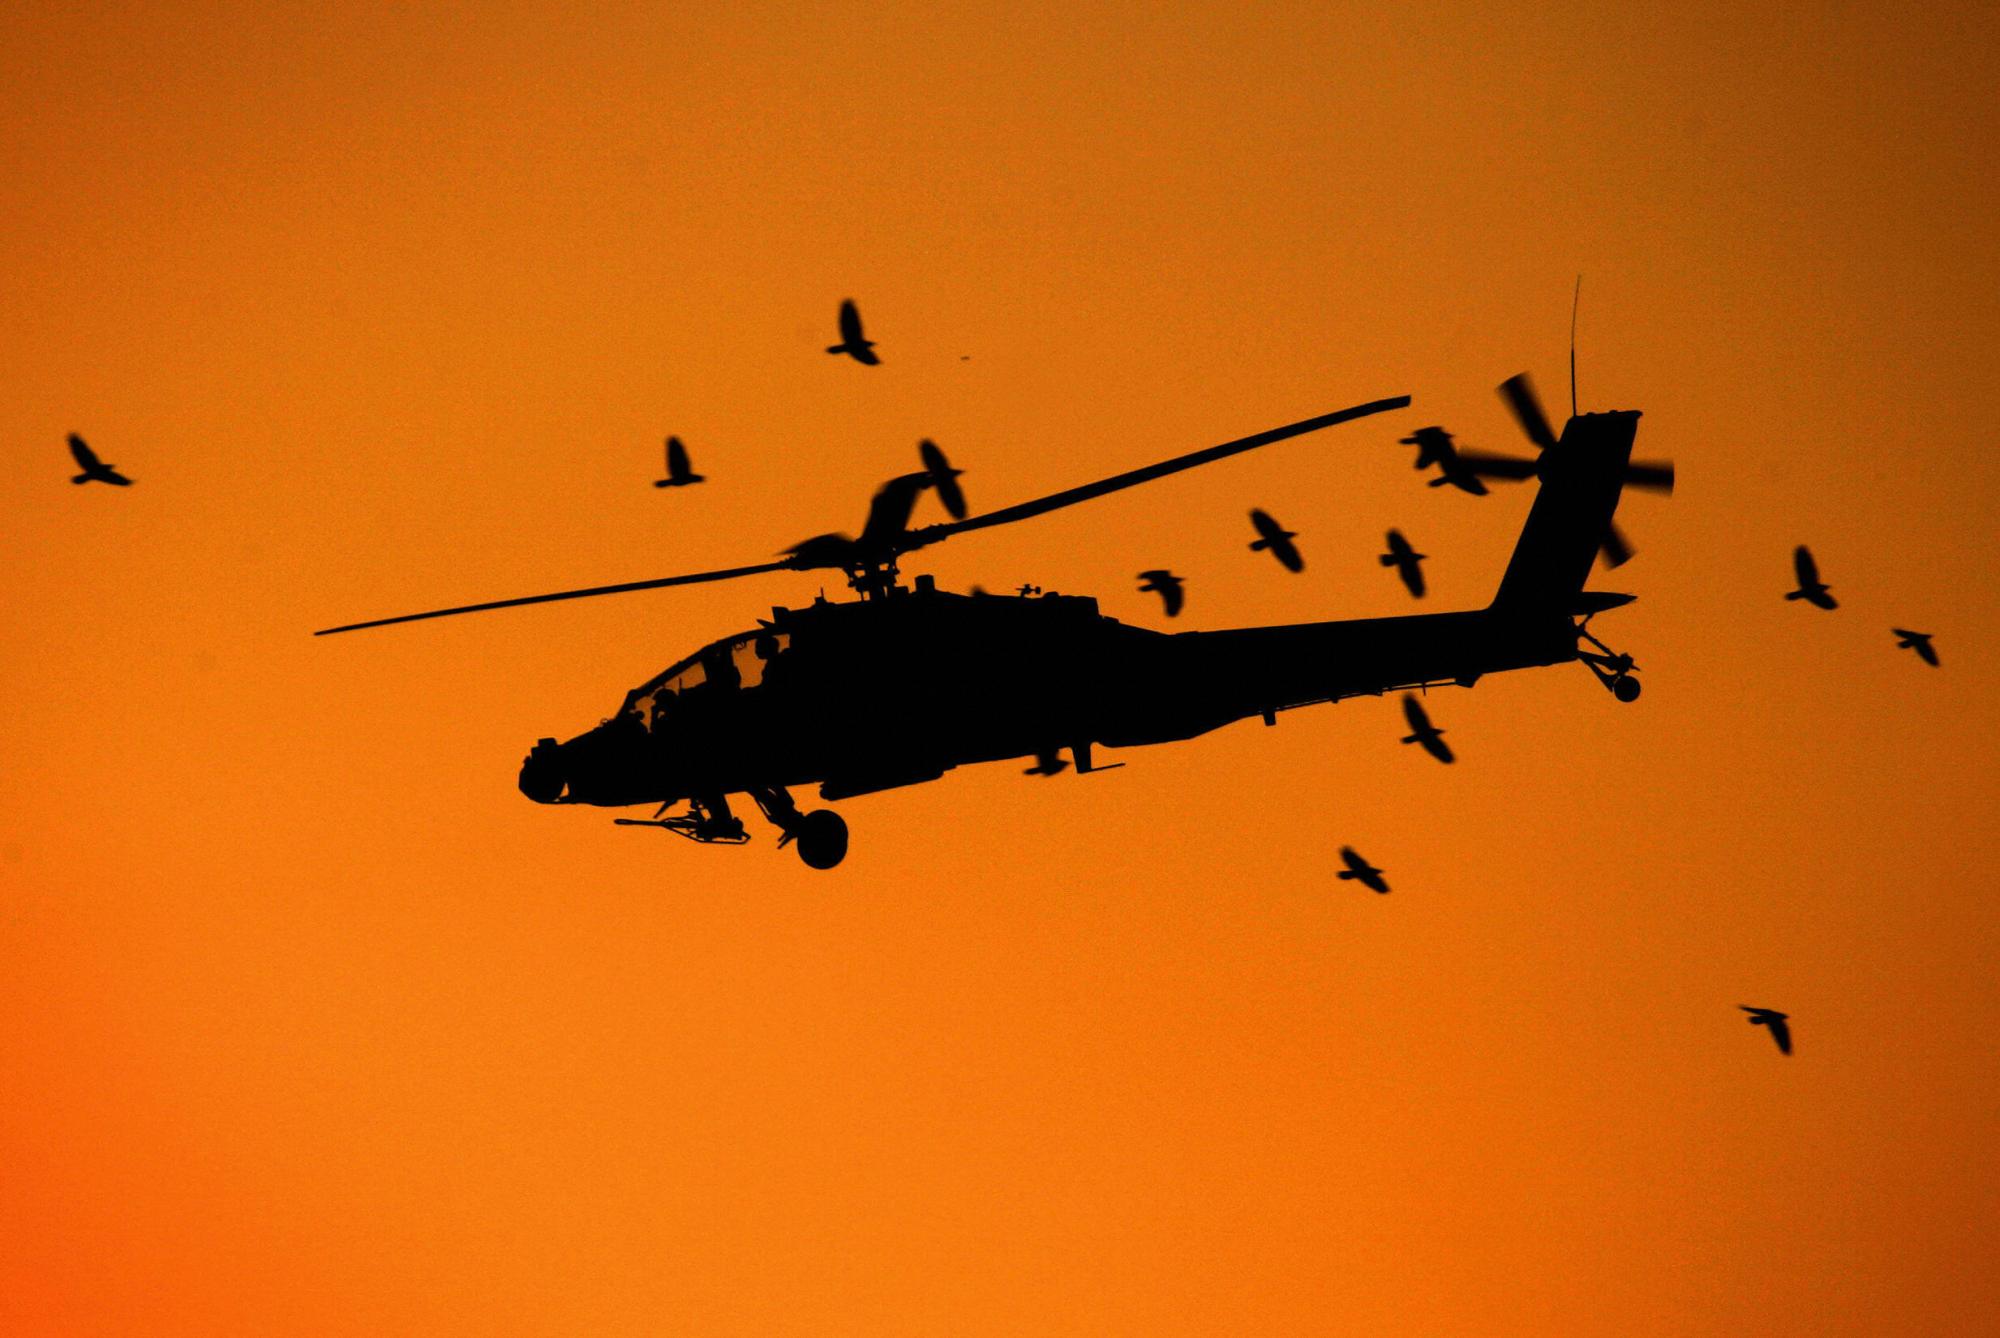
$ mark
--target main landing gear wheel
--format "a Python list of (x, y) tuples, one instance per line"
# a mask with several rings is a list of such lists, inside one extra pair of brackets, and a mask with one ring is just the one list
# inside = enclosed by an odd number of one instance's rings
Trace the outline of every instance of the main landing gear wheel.
[(821, 870), (833, 868), (842, 862), (848, 847), (848, 827), (839, 814), (831, 810), (817, 810), (804, 815), (796, 828), (796, 845), (801, 859), (810, 868)]
[(1612, 692), (1616, 699), (1622, 703), (1630, 703), (1637, 700), (1641, 694), (1641, 684), (1637, 678), (1629, 676), (1617, 678), (1612, 684)]

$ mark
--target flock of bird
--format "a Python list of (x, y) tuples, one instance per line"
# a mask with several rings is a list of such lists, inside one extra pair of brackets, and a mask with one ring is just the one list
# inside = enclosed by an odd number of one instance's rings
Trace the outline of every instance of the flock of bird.
[[(1464, 450), (1445, 428), (1430, 425), (1399, 441), (1417, 447), (1416, 469), (1437, 468), (1429, 487), (1451, 486), (1473, 496), (1489, 495), (1484, 479), (1523, 480), (1536, 476), (1536, 460)], [(1305, 561), (1294, 541), (1299, 537), (1262, 509), (1252, 509), (1249, 520), (1257, 536), (1248, 546), (1254, 552), (1268, 552), (1287, 572), (1301, 573)], [(857, 304), (850, 298), (842, 302), (838, 316), (839, 341), (825, 351), (868, 366), (881, 365), (875, 342), (867, 338)], [(1389, 529), (1379, 564), (1395, 571), (1412, 598), (1425, 597), (1424, 554), (1416, 551), (1399, 529)], [(1410, 732), (1400, 742), (1415, 745), (1442, 764), (1452, 764), (1457, 758), (1415, 694), (1405, 693), (1401, 703)], [(1795, 587), (1783, 597), (1830, 611), (1839, 608), (1809, 548), (1802, 544), (1794, 550)], [(128, 487), (135, 481), (99, 458), (82, 437), (72, 432), (66, 442), (79, 470), (70, 481)], [(1141, 592), (1158, 594), (1168, 618), (1178, 617), (1185, 606), (1185, 579), (1166, 568), (1139, 572)], [(653, 481), (656, 488), (686, 487), (706, 481), (693, 469), (687, 447), (677, 435), (665, 441), (665, 477)], [(1356, 882), (1380, 895), (1391, 891), (1385, 875), (1350, 846), (1343, 846), (1337, 879)], [(1793, 1053), (1787, 1013), (1740, 1004), (1751, 1024), (1767, 1028), (1782, 1055)], [(1933, 668), (1940, 663), (1930, 634), (1892, 627), (1898, 648), (1908, 649)], [(1672, 487), (1672, 466), (1634, 461), (1627, 480), (1642, 487)], [(1615, 528), (1606, 537), (1603, 553), (1609, 566), (1619, 566), (1633, 554), (1630, 546)], [(921, 443), (931, 476), (955, 478), (960, 471), (949, 469), (934, 443)], [(1524, 378), (1513, 378), (1501, 388), (1511, 400), (1528, 396)], [(1023, 586), (1022, 593), (1039, 592), (1037, 587)]]

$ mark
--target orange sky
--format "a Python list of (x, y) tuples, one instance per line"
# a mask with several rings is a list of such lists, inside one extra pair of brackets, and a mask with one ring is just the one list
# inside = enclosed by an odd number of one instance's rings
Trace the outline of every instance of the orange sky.
[[(328, 7), (324, 5), (12, 6), (0, 18), (0, 506), (0, 712), (0, 1332), (27, 1334), (1963, 1333), (2000, 1305), (1994, 784), (1996, 487), (1995, 20), (1986, 8), (1554, 9), (1070, 6), (984, 17), (897, 7)], [(1581, 403), (1644, 410), (1638, 453), (1678, 461), (1680, 493), (1623, 509), (1640, 557), (1596, 583), (1642, 596), (1595, 626), (1645, 667), (1646, 697), (1621, 708), (1572, 665), (1431, 697), (1463, 760), (1449, 771), (1402, 747), (1395, 701), (1353, 700), (1118, 758), (1125, 770), (1042, 782), (1001, 765), (843, 804), (854, 852), (830, 875), (757, 843), (705, 850), (516, 793), (525, 747), (591, 725), (654, 670), (819, 585), (803, 575), (312, 640), (314, 626), (436, 605), (758, 561), (813, 532), (858, 526), (871, 490), (938, 438), (980, 510), (1362, 400), (1408, 392), (1416, 407), (926, 553), (940, 582), (1095, 593), (1114, 617), (1164, 626), (1133, 572), (1168, 565), (1190, 578), (1182, 630), (1408, 611), (1374, 554), (1391, 524), (1431, 555), (1432, 609), (1484, 603), (1527, 508), (1524, 489), (1481, 501), (1422, 488), (1397, 435), (1434, 421), (1489, 449), (1519, 446), (1492, 387), (1525, 367), (1560, 404), (1571, 281), (1582, 271)], [(1794, 543), (1811, 542), (1843, 607), (1828, 615), (1780, 600)], [(1253, 505), (1300, 531), (1303, 576), (1243, 551)], [(886, 360), (869, 371), (819, 353), (852, 294)], [(67, 485), (70, 429), (140, 481), (129, 492)], [(682, 494), (649, 488), (671, 430), (712, 481)], [(1390, 872), (1386, 899), (1330, 877), (1348, 841)], [(1735, 1005), (1789, 1010), (1799, 1054), (1782, 1061)], [(1935, 632), (1942, 671), (1894, 649), (1891, 624)]]

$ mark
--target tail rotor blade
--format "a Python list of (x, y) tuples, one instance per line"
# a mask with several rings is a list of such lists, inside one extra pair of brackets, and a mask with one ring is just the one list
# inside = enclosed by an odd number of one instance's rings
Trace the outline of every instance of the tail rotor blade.
[(1511, 480), (1524, 480), (1536, 477), (1539, 471), (1538, 460), (1473, 451), (1459, 451), (1456, 457), (1471, 474), (1492, 478)]
[(1627, 467), (1626, 480), (1628, 485), (1642, 489), (1661, 492), (1671, 495), (1675, 484), (1675, 469), (1672, 461), (1634, 461)]
[(1526, 436), (1541, 450), (1552, 449), (1558, 442), (1543, 411), (1528, 375), (1523, 373), (1510, 378), (1498, 388)]
[(1608, 529), (1601, 550), (1607, 566), (1613, 568), (1621, 566), (1634, 556), (1634, 551), (1620, 528), (1613, 523)]

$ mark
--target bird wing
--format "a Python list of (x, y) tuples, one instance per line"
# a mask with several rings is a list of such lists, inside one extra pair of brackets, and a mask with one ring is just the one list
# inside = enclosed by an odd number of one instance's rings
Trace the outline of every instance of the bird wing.
[(669, 478), (682, 478), (692, 473), (688, 453), (682, 441), (676, 436), (668, 436), (666, 444), (666, 461)]
[(1792, 1052), (1792, 1042), (1788, 1023), (1783, 1015), (1771, 1015), (1765, 1019), (1773, 1038), (1782, 1054), (1789, 1056)]
[(839, 317), (839, 327), (844, 341), (854, 345), (864, 340), (863, 328), (856, 303), (851, 299), (843, 300)]
[(1425, 580), (1420, 565), (1413, 560), (1402, 564), (1399, 570), (1405, 584), (1412, 596), (1420, 598), (1424, 596), (1426, 589)]
[(1407, 540), (1398, 529), (1392, 529), (1387, 532), (1386, 539), (1389, 551), (1393, 556), (1400, 560), (1405, 558), (1414, 551)]
[(70, 451), (80, 467), (87, 471), (95, 471), (101, 467), (101, 461), (80, 435), (70, 434), (67, 439)]
[(1251, 509), (1250, 516), (1253, 526), (1261, 537), (1268, 541), (1274, 541), (1281, 528), (1268, 513), (1260, 509)]
[(1815, 559), (1807, 546), (1800, 545), (1795, 548), (1794, 560), (1795, 572), (1801, 588), (1819, 583), (1819, 575)]
[(1451, 764), (1455, 762), (1455, 756), (1449, 744), (1445, 743), (1438, 734), (1434, 733), (1421, 739), (1421, 744), (1428, 753), (1442, 763)]
[(102, 467), (96, 476), (99, 480), (118, 486), (130, 486), (133, 481), (119, 472), (114, 467)]
[(1159, 588), (1164, 602), (1166, 617), (1177, 617), (1184, 604), (1184, 594), (1179, 580), (1169, 580)]
[(1406, 719), (1413, 733), (1421, 735), (1432, 728), (1427, 713), (1418, 699), (1414, 695), (1406, 694), (1403, 698), (1403, 708)]
[(1272, 540), (1271, 551), (1285, 568), (1295, 573), (1302, 571), (1304, 565), (1302, 556), (1296, 546), (1288, 537), (1274, 536)]

